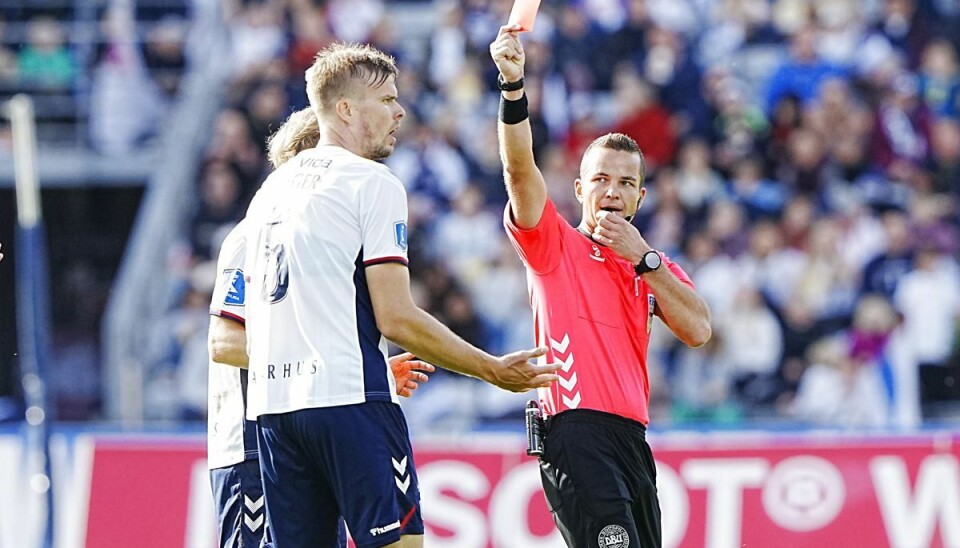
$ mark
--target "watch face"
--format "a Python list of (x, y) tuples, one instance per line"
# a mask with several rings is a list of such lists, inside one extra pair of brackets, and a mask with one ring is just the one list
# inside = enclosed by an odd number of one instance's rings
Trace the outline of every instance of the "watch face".
[(652, 270), (660, 267), (662, 260), (659, 254), (655, 252), (649, 252), (644, 255), (644, 260), (646, 267)]

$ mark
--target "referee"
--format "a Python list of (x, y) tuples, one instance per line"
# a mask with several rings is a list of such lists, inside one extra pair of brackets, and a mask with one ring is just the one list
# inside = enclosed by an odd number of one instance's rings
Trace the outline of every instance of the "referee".
[(582, 205), (582, 218), (577, 228), (570, 226), (550, 201), (543, 176), (535, 164), (523, 82), (524, 52), (517, 35), (519, 26), (502, 27), (490, 50), (499, 73), (501, 96), (498, 135), (509, 202), (503, 215), (507, 233), (527, 270), (538, 345), (550, 348), (545, 360), (563, 364), (559, 382), (538, 391), (539, 402), (547, 418), (540, 468), (546, 499), (567, 546), (578, 548), (661, 547), (661, 529), (654, 460), (645, 438), (650, 390), (646, 358), (653, 317), (658, 316), (680, 340), (693, 347), (704, 345), (711, 336), (709, 309), (683, 270), (651, 246), (630, 222), (646, 196), (644, 158), (634, 139), (622, 134), (607, 134), (590, 143), (583, 155), (573, 190)]

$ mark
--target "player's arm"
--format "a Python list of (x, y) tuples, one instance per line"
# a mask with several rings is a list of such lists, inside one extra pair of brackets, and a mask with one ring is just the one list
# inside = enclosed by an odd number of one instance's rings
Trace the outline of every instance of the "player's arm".
[(416, 305), (411, 295), (409, 273), (406, 266), (398, 263), (383, 263), (366, 267), (366, 276), (378, 329), (385, 337), (422, 359), (454, 372), (478, 378), (510, 391), (523, 392), (533, 388), (548, 386), (559, 377), (554, 373), (560, 365), (537, 365), (528, 361), (544, 354), (545, 348), (517, 352), (500, 357), (495, 357), (471, 345), (456, 335), (448, 328)]
[(643, 278), (655, 296), (657, 305), (656, 313), (679, 340), (692, 347), (698, 347), (707, 343), (712, 335), (709, 308), (705, 301), (694, 289), (677, 278), (665, 265), (655, 271), (643, 274)]
[(212, 361), (218, 363), (246, 369), (249, 361), (246, 349), (246, 334), (245, 327), (237, 321), (214, 315), (211, 315), (208, 337), (208, 350)]
[[(547, 188), (543, 177), (534, 160), (531, 126), (528, 117), (515, 123), (504, 123), (504, 117), (510, 122), (519, 108), (522, 113), (526, 108), (510, 102), (525, 100), (524, 89), (512, 91), (502, 91), (502, 114), (498, 120), (498, 137), (501, 160), (503, 164), (504, 178), (514, 221), (519, 228), (526, 229), (534, 228), (539, 222), (547, 197)], [(491, 55), (498, 68), (502, 80), (507, 83), (519, 81), (523, 76), (525, 57), (518, 35), (518, 26), (505, 26), (500, 28), (498, 35), (490, 47)]]

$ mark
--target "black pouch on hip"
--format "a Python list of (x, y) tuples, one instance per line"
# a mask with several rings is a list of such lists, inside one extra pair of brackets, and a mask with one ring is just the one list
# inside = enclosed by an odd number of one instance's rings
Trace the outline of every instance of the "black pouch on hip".
[(527, 455), (540, 457), (543, 453), (543, 448), (544, 422), (538, 400), (531, 400), (527, 402), (525, 409), (525, 421), (527, 440)]

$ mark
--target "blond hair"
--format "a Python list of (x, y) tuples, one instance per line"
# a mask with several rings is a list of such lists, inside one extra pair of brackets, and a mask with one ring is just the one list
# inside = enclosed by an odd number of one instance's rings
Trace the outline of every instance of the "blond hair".
[(268, 137), (267, 142), (268, 159), (274, 169), (291, 159), (303, 150), (315, 147), (318, 143), (320, 138), (320, 132), (317, 118), (312, 109), (308, 107), (291, 114), (278, 130)]
[(389, 77), (398, 75), (394, 58), (370, 45), (336, 42), (319, 51), (312, 66), (306, 72), (306, 89), (311, 107), (318, 117), (325, 111), (332, 109), (338, 100), (349, 92), (358, 82), (363, 81), (375, 87), (383, 84)]

